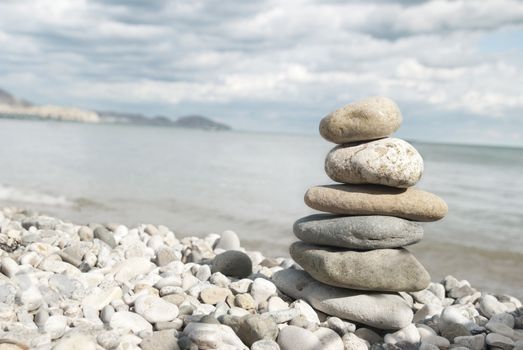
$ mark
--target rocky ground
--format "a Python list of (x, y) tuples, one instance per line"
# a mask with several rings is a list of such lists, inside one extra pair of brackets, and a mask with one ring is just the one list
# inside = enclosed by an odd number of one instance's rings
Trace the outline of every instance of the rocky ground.
[[(507, 295), (492, 295), (475, 290), (467, 281), (460, 281), (450, 276), (420, 292), (399, 294), (407, 307), (391, 311), (378, 309), (375, 303), (357, 303), (358, 313), (349, 314), (353, 321), (329, 316), (312, 307), (335, 314), (348, 306), (331, 294), (321, 300), (322, 293), (334, 293), (335, 289), (326, 291), (318, 290), (303, 271), (289, 258), (266, 258), (259, 252), (244, 251), (235, 233), (227, 231), (220, 235), (212, 233), (203, 238), (179, 237), (165, 226), (142, 225), (131, 229), (117, 224), (81, 226), (28, 212), (7, 208), (0, 212), (0, 349), (225, 349), (280, 349), (284, 350), (333, 349), (484, 349), (523, 350), (523, 309), (519, 300)], [(378, 329), (394, 327), (393, 319), (400, 319), (410, 324), (402, 329)]]

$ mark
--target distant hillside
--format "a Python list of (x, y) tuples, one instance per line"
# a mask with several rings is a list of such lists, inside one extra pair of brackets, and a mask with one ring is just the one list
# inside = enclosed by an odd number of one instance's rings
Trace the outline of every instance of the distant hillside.
[(4, 90), (0, 89), (0, 118), (45, 120), (70, 121), (88, 123), (103, 123), (124, 124), (153, 125), (219, 131), (232, 129), (228, 125), (214, 121), (206, 117), (196, 115), (180, 117), (179, 119), (173, 120), (164, 116), (159, 116), (149, 117), (141, 114), (133, 113), (126, 113), (111, 111), (93, 111), (72, 107), (50, 106), (36, 106), (24, 100), (17, 98)]
[(178, 118), (173, 124), (178, 127), (199, 129), (208, 130), (214, 130), (218, 131), (227, 130), (231, 130), (231, 127), (225, 124), (213, 121), (205, 117), (196, 115), (192, 115), (190, 116), (186, 116)]

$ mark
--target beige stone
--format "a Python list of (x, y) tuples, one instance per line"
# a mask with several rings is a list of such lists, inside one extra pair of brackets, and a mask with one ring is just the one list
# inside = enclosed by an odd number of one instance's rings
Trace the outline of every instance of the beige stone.
[(351, 184), (376, 184), (404, 188), (413, 186), (421, 179), (423, 172), (423, 159), (414, 147), (405, 141), (395, 138), (386, 138), (364, 143), (360, 143), (338, 146), (331, 150), (328, 154), (325, 161), (325, 170), (328, 176), (334, 181)]
[(376, 139), (389, 136), (399, 128), (402, 121), (402, 115), (396, 103), (390, 99), (385, 97), (371, 97), (347, 105), (331, 113), (321, 120), (319, 130), (322, 137), (331, 142), (340, 144), (358, 141), (362, 141)]
[(431, 193), (415, 188), (402, 189), (376, 185), (329, 185), (312, 187), (305, 193), (305, 203), (310, 207), (320, 211), (346, 215), (381, 215), (394, 216), (416, 221), (435, 221), (444, 217), (448, 210), (446, 203), (439, 197)]

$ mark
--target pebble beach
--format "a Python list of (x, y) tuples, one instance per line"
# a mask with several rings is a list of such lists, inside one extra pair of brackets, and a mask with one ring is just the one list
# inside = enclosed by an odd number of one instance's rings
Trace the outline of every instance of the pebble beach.
[(24, 210), (5, 208), (0, 213), (1, 278), (0, 295), (1, 349), (284, 349), (478, 349), (523, 349), (523, 309), (520, 301), (509, 295), (493, 295), (477, 290), (466, 281), (447, 276), (443, 281), (433, 281), (423, 291), (393, 294), (395, 308), (373, 307), (372, 292), (366, 299), (343, 294), (336, 288), (326, 288), (311, 278), (289, 257), (266, 258), (262, 252), (246, 251), (235, 232), (210, 233), (204, 237), (179, 237), (166, 226), (144, 225), (132, 227), (116, 224), (99, 224), (79, 225)]

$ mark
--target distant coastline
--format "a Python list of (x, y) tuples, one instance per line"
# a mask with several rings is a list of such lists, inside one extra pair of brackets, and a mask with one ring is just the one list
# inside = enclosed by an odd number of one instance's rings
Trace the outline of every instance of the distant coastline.
[(205, 116), (195, 115), (182, 116), (175, 120), (162, 116), (147, 117), (141, 114), (135, 114), (110, 111), (94, 111), (74, 107), (52, 106), (40, 106), (34, 105), (26, 100), (20, 99), (1, 89), (0, 90), (0, 119), (33, 120), (48, 120), (64, 122), (73, 122), (99, 124), (125, 124), (150, 125), (185, 128), (215, 131), (233, 130), (229, 125), (215, 121)]

